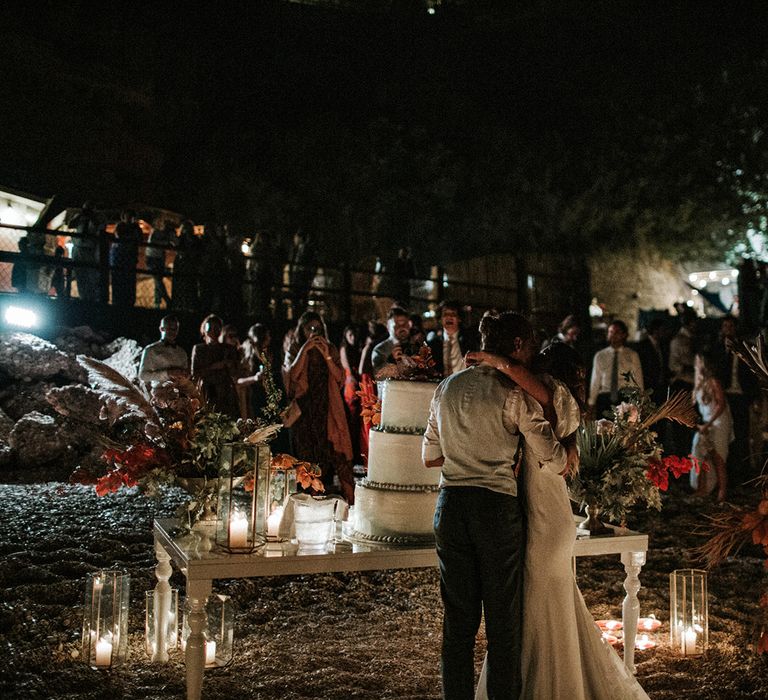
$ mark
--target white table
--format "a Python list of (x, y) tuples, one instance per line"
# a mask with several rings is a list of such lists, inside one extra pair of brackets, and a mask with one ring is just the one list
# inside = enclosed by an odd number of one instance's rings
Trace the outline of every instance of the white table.
[[(190, 635), (187, 641), (185, 655), (187, 695), (188, 700), (200, 700), (204, 665), (204, 635), (206, 620), (205, 607), (214, 579), (244, 578), (336, 572), (431, 567), (438, 565), (434, 546), (406, 547), (366, 544), (344, 540), (328, 546), (324, 552), (302, 552), (296, 544), (271, 542), (252, 554), (229, 554), (215, 549), (206, 533), (181, 534), (176, 520), (154, 521), (157, 584), (155, 590), (160, 610), (166, 611), (164, 603), (170, 596), (171, 561), (185, 576)], [(624, 587), (627, 593), (623, 605), (625, 640), (624, 664), (634, 673), (634, 647), (639, 608), (637, 594), (640, 588), (639, 573), (644, 563), (648, 544), (648, 535), (614, 528), (614, 535), (576, 540), (574, 557), (619, 554), (626, 572)], [(154, 661), (163, 662), (169, 660), (164, 644), (158, 643)], [(158, 630), (164, 629), (163, 621), (159, 619)]]

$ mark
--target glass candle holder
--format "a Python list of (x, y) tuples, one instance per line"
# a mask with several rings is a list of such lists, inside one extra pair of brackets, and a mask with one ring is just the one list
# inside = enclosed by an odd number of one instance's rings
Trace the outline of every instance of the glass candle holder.
[(130, 577), (126, 572), (118, 570), (103, 570), (87, 575), (83, 621), (82, 644), (83, 660), (97, 670), (121, 665), (127, 660), (128, 648), (128, 636), (127, 632), (129, 603)]
[(270, 465), (270, 450), (268, 445), (237, 442), (223, 445), (219, 456), (219, 486), (216, 531), (215, 541), (217, 546), (229, 552), (238, 553), (252, 552), (266, 542), (266, 527), (265, 500), (260, 491), (266, 488), (266, 483), (259, 477), (264, 465)]
[(297, 492), (297, 471), (296, 467), (279, 468), (271, 466), (262, 472), (261, 478), (265, 479), (267, 487), (264, 491), (266, 520), (267, 524), (267, 540), (272, 541), (280, 540), (279, 531), (282, 518), (289, 497)]
[[(204, 664), (205, 668), (213, 668), (225, 666), (231, 661), (233, 653), (233, 611), (229, 595), (214, 594), (208, 597), (206, 608), (207, 623), (205, 634), (205, 645)], [(187, 606), (185, 605), (182, 629), (181, 646), (182, 651), (186, 651), (186, 645), (190, 632)]]
[(163, 595), (158, 595), (157, 591), (153, 590), (146, 591), (145, 636), (145, 649), (151, 660), (157, 656), (157, 651), (162, 645), (167, 653), (176, 650), (178, 643), (178, 589), (172, 589), (165, 594), (166, 600), (162, 600)]
[(670, 641), (673, 651), (684, 656), (699, 656), (705, 653), (708, 645), (708, 604), (706, 571), (691, 569), (673, 571), (670, 575)]

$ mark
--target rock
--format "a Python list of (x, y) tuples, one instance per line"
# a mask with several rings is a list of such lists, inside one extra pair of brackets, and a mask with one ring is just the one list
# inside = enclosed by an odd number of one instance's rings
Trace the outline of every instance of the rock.
[(86, 381), (86, 373), (79, 365), (74, 357), (60, 350), (53, 344), (32, 334), (16, 332), (2, 332), (0, 336), (0, 371), (12, 378), (23, 381), (29, 381), (59, 377), (65, 380), (82, 383)]
[(119, 372), (124, 376), (131, 381), (135, 381), (138, 375), (138, 367), (143, 348), (134, 340), (120, 337), (110, 343), (104, 347), (104, 352), (108, 354), (104, 361), (107, 365)]
[(47, 464), (63, 457), (67, 451), (67, 444), (54, 418), (37, 412), (31, 412), (20, 419), (14, 426), (9, 438), (9, 443), (15, 454), (17, 465), (24, 467), (33, 467)]
[(0, 407), (14, 421), (18, 420), (27, 414), (34, 411), (46, 414), (54, 413), (46, 399), (46, 394), (55, 385), (47, 381), (38, 381), (27, 383), (15, 384), (5, 388), (0, 395)]
[(9, 417), (5, 412), (0, 409), (0, 442), (7, 443), (11, 431), (14, 425), (14, 420)]
[(62, 329), (53, 342), (59, 349), (73, 355), (84, 354), (101, 359), (108, 355), (105, 355), (102, 347), (109, 341), (107, 336), (94, 330), (88, 326), (78, 326), (78, 327)]

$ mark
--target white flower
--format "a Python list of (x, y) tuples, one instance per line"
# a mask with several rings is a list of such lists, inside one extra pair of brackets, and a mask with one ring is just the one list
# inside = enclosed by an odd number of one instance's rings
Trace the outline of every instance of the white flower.
[(597, 435), (611, 435), (614, 431), (615, 425), (612, 421), (605, 419), (599, 419), (596, 423)]
[(635, 423), (640, 421), (639, 408), (634, 404), (626, 402), (623, 402), (614, 409), (618, 419), (625, 417), (628, 423)]

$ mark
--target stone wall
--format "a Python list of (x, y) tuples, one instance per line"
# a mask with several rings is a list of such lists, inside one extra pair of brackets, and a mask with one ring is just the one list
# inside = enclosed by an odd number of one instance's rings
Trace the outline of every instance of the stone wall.
[(690, 289), (685, 283), (686, 275), (682, 268), (654, 251), (638, 251), (600, 254), (592, 257), (589, 263), (590, 267), (592, 295), (604, 306), (608, 317), (623, 319), (629, 327), (630, 339), (634, 339), (637, 332), (638, 311), (656, 309), (674, 312), (673, 303), (690, 299)]

